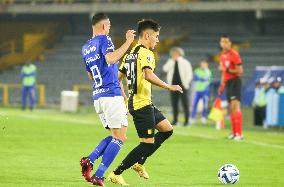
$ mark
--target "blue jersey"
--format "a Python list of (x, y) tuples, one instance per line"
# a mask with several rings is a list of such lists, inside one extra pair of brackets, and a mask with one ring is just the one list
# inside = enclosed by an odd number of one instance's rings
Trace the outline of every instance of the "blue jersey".
[(86, 69), (87, 72), (91, 73), (93, 80), (93, 99), (96, 100), (101, 97), (109, 97), (120, 96), (122, 95), (118, 78), (118, 69), (116, 63), (111, 65), (106, 63), (105, 55), (109, 52), (114, 52), (114, 46), (112, 42), (110, 37), (106, 35), (99, 35), (87, 41), (85, 45), (82, 48), (82, 53)]

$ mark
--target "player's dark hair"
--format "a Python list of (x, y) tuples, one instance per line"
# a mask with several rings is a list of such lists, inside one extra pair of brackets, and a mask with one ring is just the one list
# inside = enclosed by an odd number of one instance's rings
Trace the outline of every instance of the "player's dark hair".
[(229, 38), (227, 39), (231, 40), (229, 35), (223, 34), (222, 34), (220, 38)]
[(141, 36), (143, 32), (144, 31), (148, 29), (152, 29), (153, 31), (158, 32), (161, 28), (161, 26), (155, 21), (151, 19), (142, 19), (142, 20), (138, 22), (138, 35)]
[(104, 13), (99, 13), (95, 14), (92, 18), (92, 24), (93, 26), (99, 22), (106, 19), (109, 19), (107, 15)]

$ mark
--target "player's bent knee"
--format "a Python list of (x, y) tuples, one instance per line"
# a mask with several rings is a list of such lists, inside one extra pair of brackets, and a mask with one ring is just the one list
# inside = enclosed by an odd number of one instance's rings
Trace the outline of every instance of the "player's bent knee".
[(164, 120), (159, 123), (158, 124), (156, 127), (156, 129), (160, 132), (165, 132), (173, 130), (173, 127), (170, 122), (166, 119)]
[(169, 129), (169, 131), (173, 131), (173, 127), (172, 124), (170, 124)]

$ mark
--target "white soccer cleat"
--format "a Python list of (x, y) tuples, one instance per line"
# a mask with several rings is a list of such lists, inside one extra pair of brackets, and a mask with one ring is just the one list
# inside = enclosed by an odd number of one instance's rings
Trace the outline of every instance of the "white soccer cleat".
[(243, 136), (237, 135), (235, 136), (234, 136), (233, 140), (238, 141), (242, 141), (243, 140)]
[(232, 134), (228, 136), (227, 139), (232, 140), (233, 140), (235, 136), (236, 135)]

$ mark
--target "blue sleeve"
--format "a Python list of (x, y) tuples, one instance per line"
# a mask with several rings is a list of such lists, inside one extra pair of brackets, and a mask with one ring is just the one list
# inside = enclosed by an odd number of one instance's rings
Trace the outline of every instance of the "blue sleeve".
[(108, 53), (111, 52), (115, 51), (114, 50), (114, 46), (112, 41), (110, 37), (108, 36), (107, 36), (103, 38), (102, 41), (102, 46), (101, 51), (104, 56)]

